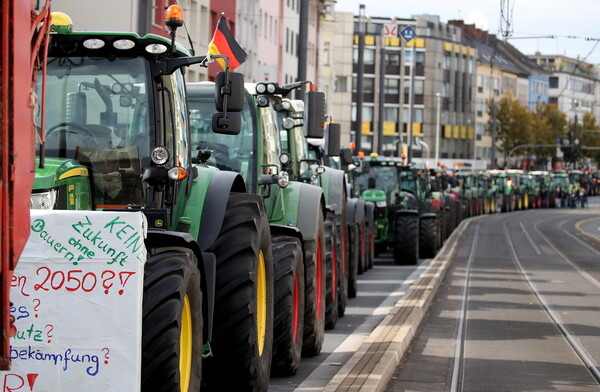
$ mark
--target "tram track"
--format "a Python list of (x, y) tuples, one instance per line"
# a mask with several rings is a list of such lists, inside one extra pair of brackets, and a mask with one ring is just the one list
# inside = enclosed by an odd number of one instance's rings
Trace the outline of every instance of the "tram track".
[[(524, 282), (539, 305), (540, 310), (544, 312), (575, 354), (580, 362), (581, 366), (585, 368), (596, 385), (600, 387), (600, 371), (597, 359), (587, 351), (576, 336), (546, 298), (534, 280), (530, 278), (531, 273), (527, 271), (527, 266), (520, 254), (514, 231), (511, 233), (508, 226), (517, 222), (513, 219), (502, 219), (497, 221), (501, 227), (502, 234), (507, 244), (507, 251), (513, 262), (520, 279)], [(477, 263), (477, 254), (480, 241), (482, 222), (474, 221), (476, 225), (465, 266), (463, 285), (458, 314), (459, 319), (455, 339), (455, 347), (450, 384), (450, 392), (456, 392), (465, 389), (465, 375), (466, 347), (468, 343), (469, 313), (469, 295), (471, 287), (472, 270)], [(548, 221), (553, 219), (544, 219), (533, 224), (534, 231), (533, 236), (543, 240), (562, 263), (567, 265), (579, 274), (581, 280), (591, 284), (596, 289), (600, 288), (600, 282), (580, 267), (564, 252), (557, 248), (539, 227), (546, 227)], [(521, 238), (526, 240), (538, 257), (543, 256), (539, 246), (529, 233), (523, 221), (517, 221), (521, 231)], [(558, 227), (562, 232), (576, 238), (564, 228), (564, 223)], [(598, 251), (588, 245), (589, 250), (600, 256)]]

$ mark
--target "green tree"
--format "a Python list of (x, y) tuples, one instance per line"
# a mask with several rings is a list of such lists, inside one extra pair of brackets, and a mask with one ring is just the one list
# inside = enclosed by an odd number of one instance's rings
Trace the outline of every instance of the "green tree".
[[(496, 110), (496, 139), (498, 143), (498, 150), (504, 153), (504, 161), (506, 161), (508, 153), (510, 150), (519, 145), (532, 143), (532, 134), (531, 130), (532, 124), (532, 114), (523, 106), (510, 90), (502, 96), (499, 101)], [(490, 103), (488, 110), (488, 114), (490, 118), (488, 125), (488, 132), (491, 132), (492, 126), (492, 108)]]
[[(531, 127), (533, 144), (559, 144), (565, 139), (567, 126), (567, 118), (565, 114), (559, 110), (556, 104), (541, 104), (536, 107), (532, 113), (532, 122)], [(535, 147), (531, 150), (537, 155), (539, 161), (546, 163), (549, 157), (555, 156), (555, 149)]]
[(582, 120), (581, 131), (578, 132), (579, 144), (583, 149), (580, 150), (581, 158), (590, 158), (596, 161), (596, 163), (600, 162), (600, 150), (594, 149), (600, 147), (600, 128), (594, 115), (590, 113), (585, 113)]

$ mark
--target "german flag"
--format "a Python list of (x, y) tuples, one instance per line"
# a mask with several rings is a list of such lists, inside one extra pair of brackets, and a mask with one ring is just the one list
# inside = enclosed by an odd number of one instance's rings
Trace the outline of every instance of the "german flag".
[[(224, 18), (223, 12), (220, 17), (212, 39), (208, 46), (208, 55), (219, 55), (217, 54), (227, 55), (229, 59), (229, 66), (230, 70), (233, 70), (243, 63), (246, 59), (247, 55), (237, 42), (230, 31)], [(217, 58), (216, 60), (225, 71), (226, 67), (225, 60), (221, 58)]]

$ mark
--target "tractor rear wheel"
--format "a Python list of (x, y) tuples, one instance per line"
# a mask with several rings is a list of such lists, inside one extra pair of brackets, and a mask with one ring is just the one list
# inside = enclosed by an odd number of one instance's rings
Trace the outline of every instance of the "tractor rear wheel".
[(348, 271), (348, 298), (355, 298), (357, 294), (358, 289), (357, 280), (358, 270), (358, 266), (360, 258), (359, 253), (359, 248), (360, 248), (358, 240), (359, 231), (356, 222), (348, 226), (349, 236), (348, 234), (349, 244), (349, 248), (350, 252), (348, 260), (349, 260)]
[(202, 297), (200, 281), (200, 274), (195, 256), (189, 249), (170, 249), (164, 252), (151, 256), (145, 264), (142, 319), (142, 362), (141, 391), (175, 391), (179, 392), (196, 391), (200, 389), (202, 374)]
[(279, 376), (289, 376), (296, 373), (300, 365), (302, 350), (305, 297), (304, 272), (304, 263), (302, 257), (302, 247), (299, 238), (288, 236), (277, 236), (272, 239), (275, 287), (275, 308), (274, 313), (272, 374)]
[(245, 194), (230, 193), (221, 230), (216, 240), (208, 249), (216, 255), (217, 265), (212, 345), (213, 357), (205, 360), (203, 390), (218, 391), (263, 391), (267, 389), (270, 375), (273, 335), (273, 269), (270, 231), (267, 218), (261, 203)]
[(320, 353), (324, 339), (326, 296), (325, 246), (324, 223), (323, 212), (319, 208), (316, 226), (316, 238), (311, 240), (305, 240), (304, 247), (305, 287), (305, 306), (304, 329), (303, 346), (302, 355), (307, 357), (311, 356), (315, 356)]
[(325, 239), (326, 245), (325, 249), (326, 273), (326, 302), (325, 329), (334, 329), (338, 319), (338, 264), (339, 266), (337, 247), (338, 238), (336, 228), (334, 212), (327, 212), (324, 227)]
[(419, 216), (415, 214), (399, 215), (396, 217), (394, 252), (394, 261), (396, 264), (415, 265), (417, 264), (419, 256)]
[(338, 284), (338, 314), (340, 317), (344, 316), (348, 300), (349, 270), (348, 272), (349, 249), (348, 228), (345, 221), (336, 220), (337, 231), (342, 236), (338, 242), (338, 251), (340, 263), (339, 265)]
[(429, 218), (421, 218), (419, 221), (419, 253), (420, 257), (425, 258), (433, 258), (437, 252), (438, 246), (438, 223), (435, 217)]

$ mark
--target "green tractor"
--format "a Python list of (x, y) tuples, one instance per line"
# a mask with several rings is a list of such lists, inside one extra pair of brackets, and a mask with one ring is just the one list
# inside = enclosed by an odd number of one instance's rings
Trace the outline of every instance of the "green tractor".
[(483, 195), (479, 193), (478, 186), (478, 182), (475, 173), (470, 170), (460, 170), (455, 173), (455, 178), (457, 179), (459, 186), (462, 190), (461, 195), (462, 195), (463, 217), (471, 217), (476, 216), (482, 213)]
[(424, 257), (433, 257), (439, 248), (441, 241), (438, 215), (432, 203), (432, 196), (429, 173), (424, 167), (406, 166), (401, 158), (383, 158), (373, 154), (370, 158), (354, 159), (361, 168), (361, 172), (356, 179), (356, 187), (364, 199), (375, 203), (376, 230), (375, 243), (378, 252), (382, 252), (389, 248), (392, 249), (395, 264), (417, 264), (420, 255)]
[[(283, 126), (276, 110), (282, 103), (282, 97), (267, 90), (265, 84), (247, 84), (241, 115), (241, 133), (236, 137), (211, 133), (209, 125), (215, 109), (211, 99), (214, 86), (211, 82), (188, 83), (188, 97), (192, 120), (192, 142), (212, 152), (205, 163), (227, 170), (239, 173), (243, 178), (249, 192), (261, 196), (265, 204), (271, 230), (275, 281), (275, 312), (272, 372), (277, 375), (290, 375), (296, 373), (300, 365), (301, 356), (314, 356), (320, 352), (324, 340), (326, 297), (326, 244), (324, 223), (326, 214), (325, 201), (322, 188), (293, 179), (293, 162), (290, 154), (283, 152), (281, 139)], [(309, 133), (323, 136), (315, 121), (308, 129)]]
[[(45, 84), (46, 109), (34, 189), (31, 198), (32, 208), (142, 211), (148, 220), (146, 245), (148, 257), (144, 268), (141, 381), (142, 391), (190, 391), (207, 390), (267, 390), (270, 375), (273, 332), (273, 270), (271, 240), (266, 212), (261, 198), (247, 193), (243, 178), (237, 173), (221, 171), (204, 163), (210, 153), (191, 143), (184, 74), (185, 68), (195, 64), (206, 65), (206, 56), (192, 56), (190, 51), (175, 42), (175, 30), (184, 23), (179, 19), (167, 19), (172, 39), (150, 34), (143, 36), (133, 33), (101, 32), (71, 32), (70, 27), (51, 34)], [(211, 132), (238, 134), (243, 98), (243, 76), (224, 71), (218, 75), (211, 99), (218, 109), (212, 119)]]
[(510, 212), (516, 210), (516, 201), (515, 188), (509, 175), (505, 170), (500, 170), (494, 169), (487, 172), (491, 175), (493, 181), (498, 188), (499, 192), (501, 192), (502, 196), (501, 212)]

